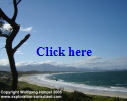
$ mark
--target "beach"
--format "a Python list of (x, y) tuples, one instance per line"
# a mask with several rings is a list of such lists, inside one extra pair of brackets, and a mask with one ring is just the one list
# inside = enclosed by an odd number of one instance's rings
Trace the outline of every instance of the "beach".
[[(36, 79), (36, 76), (23, 76), (25, 77), (21, 77), (17, 80), (21, 81), (36, 85), (44, 87), (47, 87), (53, 89), (58, 89), (63, 88), (61, 87), (55, 86), (50, 84), (44, 83), (42, 83), (38, 81), (38, 83), (35, 79)], [(127, 95), (118, 93), (103, 92), (93, 91), (91, 91), (87, 90), (83, 91), (77, 90), (85, 94), (92, 95), (104, 96), (115, 97), (123, 98), (127, 98)], [(76, 89), (63, 87), (64, 88), (63, 90), (68, 92), (72, 92), (76, 91)], [(29, 78), (34, 77), (34, 79), (35, 80), (33, 80)], [(43, 78), (41, 81), (45, 82), (46, 80), (43, 81)], [(48, 74), (43, 74), (46, 75), (50, 75)], [(56, 83), (54, 84), (57, 84), (57, 80)], [(52, 82), (51, 80), (50, 82)]]

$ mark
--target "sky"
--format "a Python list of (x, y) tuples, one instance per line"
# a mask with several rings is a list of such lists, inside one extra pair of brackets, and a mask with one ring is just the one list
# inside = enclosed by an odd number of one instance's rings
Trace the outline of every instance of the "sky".
[[(16, 65), (39, 64), (47, 63), (55, 65), (68, 66), (72, 66), (84, 68), (86, 67), (90, 68), (95, 67), (105, 68), (106, 65), (109, 68), (127, 68), (127, 0), (30, 0), (32, 1), (26, 0), (22, 0), (18, 6), (18, 15), (16, 21), (20, 26), (20, 30), (13, 43), (13, 47), (18, 44), (20, 40), (24, 38), (26, 34), (30, 33), (31, 37), (19, 48), (15, 54)], [(58, 47), (65, 51), (66, 56), (38, 56), (36, 50), (40, 47), (52, 47), (53, 50), (58, 50)], [(5, 48), (4, 49), (6, 39), (1, 37), (0, 38), (0, 65), (8, 65), (8, 59)], [(11, 18), (13, 15), (13, 9), (12, 0), (0, 0), (0, 6), (3, 11)], [(89, 56), (68, 56), (68, 46), (76, 52), (76, 50), (91, 50), (93, 55)], [(6, 22), (3, 28), (8, 29), (11, 28)], [(45, 53), (45, 50), (40, 50), (41, 54)]]

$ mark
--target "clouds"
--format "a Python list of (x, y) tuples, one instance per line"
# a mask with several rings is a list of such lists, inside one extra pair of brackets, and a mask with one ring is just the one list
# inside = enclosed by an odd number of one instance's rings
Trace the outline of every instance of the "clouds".
[(11, 27), (12, 28), (10, 25), (11, 24), (4, 24), (3, 29), (4, 27), (4, 30), (10, 31)]
[[(13, 28), (9, 25), (11, 24), (4, 24), (3, 28), (5, 32), (6, 31), (10, 31), (11, 28)], [(32, 30), (33, 27), (29, 27), (25, 28), (20, 27), (20, 31), (24, 31), (28, 32)]]
[(0, 61), (0, 65), (4, 66), (8, 66), (9, 65), (9, 61), (6, 59), (1, 59)]
[(26, 62), (28, 61), (24, 61), (22, 62), (16, 63), (16, 66), (22, 66), (33, 65), (34, 66), (35, 65), (39, 65), (41, 63), (39, 62), (30, 61)]
[[(49, 64), (55, 66), (66, 67), (70, 66), (80, 68), (93, 68), (97, 67), (101, 69), (109, 69), (107, 70), (114, 69), (127, 69), (127, 57), (117, 58), (104, 58), (104, 59), (98, 56), (93, 56), (80, 60), (73, 62), (68, 63), (62, 62), (57, 62), (48, 60), (50, 61), (46, 61), (41, 62), (29, 61), (25, 61), (17, 63), (16, 62), (16, 66), (25, 66), (30, 65), (34, 66), (41, 65), (43, 66), (45, 64)], [(3, 59), (1, 61), (0, 59), (0, 64), (5, 65), (9, 64), (8, 63), (7, 60)], [(16, 52), (20, 54), (21, 52), (22, 51), (18, 51)]]
[(16, 66), (23, 66), (32, 65), (33, 66), (45, 64), (49, 64), (53, 65), (57, 64), (57, 62), (51, 61), (38, 62), (32, 61), (30, 61), (26, 62), (28, 61), (24, 61), (22, 62), (16, 63)]
[(33, 27), (24, 28), (24, 30), (21, 26), (20, 29), (20, 31), (24, 31), (28, 32), (32, 30)]
[(20, 51), (16, 51), (16, 54), (21, 54), (19, 55), (23, 54), (25, 54)]
[(11, 30), (12, 32), (12, 26), (11, 28), (10, 24), (5, 24), (4, 23), (3, 28), (0, 28), (3, 34), (8, 34), (6, 35), (10, 34)]
[(22, 43), (25, 45), (29, 44), (25, 42), (26, 43)]
[(68, 63), (60, 62), (49, 61), (39, 62), (30, 61), (28, 62), (21, 62), (16, 64), (17, 66), (21, 66), (25, 64), (26, 65), (39, 65), (48, 64), (56, 66), (66, 67), (70, 66), (80, 68), (93, 68), (97, 67), (103, 69), (122, 69), (126, 68), (127, 70), (127, 57), (117, 58), (109, 58), (105, 59), (107, 58), (104, 59), (98, 56), (93, 56), (80, 60), (73, 62)]
[(96, 56), (93, 56), (86, 58), (82, 60), (80, 60), (70, 64), (69, 66), (73, 66), (73, 65), (78, 68), (80, 67), (81, 68), (86, 68), (84, 67), (90, 68), (99, 67), (97, 68), (106, 69), (121, 69), (126, 68), (127, 70), (127, 57), (121, 58), (104, 58), (104, 59), (100, 57)]
[[(92, 68), (96, 66), (100, 66), (97, 64), (101, 63), (106, 62), (105, 60), (98, 56), (92, 56), (81, 60), (79, 60), (70, 64), (69, 66), (75, 65), (77, 67), (81, 67), (81, 68), (85, 67)], [(104, 65), (104, 64), (103, 63), (103, 65)]]

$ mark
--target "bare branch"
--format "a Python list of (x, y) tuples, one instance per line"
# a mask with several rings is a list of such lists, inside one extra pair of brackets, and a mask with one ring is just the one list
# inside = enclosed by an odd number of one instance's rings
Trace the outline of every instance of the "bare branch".
[(30, 37), (30, 34), (27, 34), (24, 39), (21, 40), (17, 46), (13, 49), (14, 53), (15, 53), (18, 48)]
[(15, 21), (17, 16), (18, 11), (17, 4), (16, 0), (13, 0), (14, 9), (14, 13), (12, 19), (15, 23)]
[(15, 22), (11, 22), (13, 21), (3, 12), (1, 8), (0, 9), (0, 16), (9, 23), (12, 24)]
[(15, 21), (17, 16), (18, 10), (17, 5), (22, 1), (20, 0), (16, 1), (18, 0), (13, 0), (14, 10), (14, 14), (12, 18), (13, 21)]
[(17, 5), (22, 1), (20, 0), (18, 0)]
[(0, 34), (0, 37), (4, 37), (8, 38), (8, 35), (4, 34)]

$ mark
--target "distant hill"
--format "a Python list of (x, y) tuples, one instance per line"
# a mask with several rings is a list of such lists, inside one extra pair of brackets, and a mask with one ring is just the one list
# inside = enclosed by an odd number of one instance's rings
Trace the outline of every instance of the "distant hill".
[[(45, 63), (44, 64), (36, 65), (31, 65), (21, 66), (17, 66), (17, 70), (20, 71), (25, 71), (23, 72), (29, 71), (44, 72), (52, 72), (67, 71), (71, 71), (69, 72), (74, 71), (104, 71), (106, 70), (113, 71), (111, 70), (115, 71), (113, 70), (117, 71), (122, 70), (127, 70), (125, 69), (103, 69), (96, 67), (92, 68), (88, 68), (84, 67), (85, 68), (79, 68), (71, 66), (66, 67), (56, 66), (55, 66), (51, 64)], [(9, 66), (0, 66), (0, 71), (10, 71), (10, 70)]]
[[(46, 71), (50, 71), (52, 72), (57, 71), (55, 72), (59, 71), (57, 72), (62, 71), (92, 71), (90, 70), (94, 71), (98, 71), (103, 70), (97, 67), (91, 68), (79, 68), (71, 66), (65, 67), (57, 66), (51, 65), (53, 64), (43, 63), (45, 64), (35, 65), (31, 65), (21, 66), (17, 66), (17, 70), (20, 71), (25, 71), (23, 72), (28, 71), (43, 71), (41, 72)], [(6, 66), (0, 66), (0, 70), (3, 71), (10, 71), (10, 68)]]
[(7, 66), (0, 66), (0, 70), (3, 71), (10, 71), (10, 68)]
[(21, 67), (23, 66), (17, 67), (18, 71), (29, 71), (33, 70), (38, 71), (78, 71), (87, 70), (91, 70), (87, 68), (82, 69), (84, 68), (69, 67), (64, 67), (56, 66), (49, 64), (43, 64), (39, 65), (35, 65), (37, 66), (29, 65), (25, 66)]

